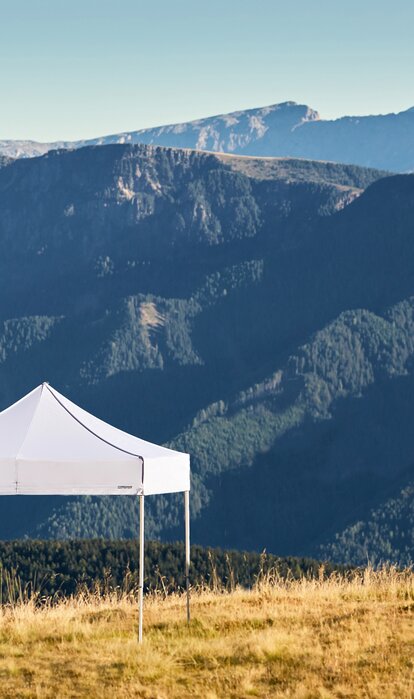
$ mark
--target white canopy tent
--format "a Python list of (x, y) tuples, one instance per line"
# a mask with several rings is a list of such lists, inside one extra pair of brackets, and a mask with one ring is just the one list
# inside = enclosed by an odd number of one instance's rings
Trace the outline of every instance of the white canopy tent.
[(190, 547), (189, 516), (190, 455), (165, 448), (140, 439), (116, 428), (95, 417), (67, 399), (48, 384), (44, 383), (0, 414), (0, 495), (137, 495), (140, 500), (139, 589), (139, 641), (142, 641), (144, 562), (144, 495), (184, 492), (185, 512), (185, 554), (187, 601), (187, 619), (189, 620), (189, 581)]

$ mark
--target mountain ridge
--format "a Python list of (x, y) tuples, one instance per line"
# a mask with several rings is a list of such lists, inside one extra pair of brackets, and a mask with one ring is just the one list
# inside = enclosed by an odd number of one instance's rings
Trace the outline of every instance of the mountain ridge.
[(32, 141), (0, 141), (0, 154), (12, 157), (34, 157), (59, 148), (78, 148), (93, 145), (107, 145), (115, 143), (136, 143), (258, 156), (302, 157), (306, 159), (339, 162), (402, 172), (414, 170), (414, 109), (410, 108), (401, 112), (381, 115), (342, 117), (332, 120), (321, 119), (318, 113), (310, 107), (292, 101), (260, 108), (237, 111), (182, 123), (144, 129), (77, 141), (60, 141), (42, 144)]

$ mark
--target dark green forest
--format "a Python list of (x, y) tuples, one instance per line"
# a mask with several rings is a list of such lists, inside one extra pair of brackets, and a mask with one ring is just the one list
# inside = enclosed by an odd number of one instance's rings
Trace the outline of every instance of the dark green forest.
[[(271, 551), (283, 556), (329, 557), (340, 563), (389, 560), (405, 563), (411, 557), (413, 536), (410, 487), (414, 477), (413, 385), (414, 321), (414, 176), (396, 176), (356, 167), (303, 161), (246, 159), (145, 146), (111, 146), (48, 153), (45, 157), (6, 163), (0, 170), (0, 403), (3, 408), (44, 380), (99, 417), (144, 438), (191, 452), (192, 462), (192, 529), (197, 545)], [(55, 539), (98, 537), (119, 539), (134, 536), (138, 505), (132, 498), (3, 498), (0, 537)], [(148, 535), (155, 540), (180, 539), (181, 498), (167, 496), (148, 499)]]
[[(75, 594), (83, 591), (107, 593), (136, 591), (138, 586), (138, 541), (88, 539), (65, 541), (39, 541), (35, 540), (0, 542), (0, 596), (3, 603), (34, 596), (40, 600), (44, 597), (58, 598)], [(253, 553), (207, 548), (195, 545), (191, 547), (190, 584), (195, 589), (207, 587), (211, 589), (232, 590), (237, 586), (250, 587), (270, 576), (298, 578), (304, 576), (320, 576), (321, 564), (309, 558), (279, 557), (265, 553)], [(145, 591), (166, 594), (185, 590), (184, 561), (184, 545), (180, 543), (169, 544), (151, 541), (145, 543)], [(326, 576), (335, 569), (331, 564), (325, 564), (323, 570)]]

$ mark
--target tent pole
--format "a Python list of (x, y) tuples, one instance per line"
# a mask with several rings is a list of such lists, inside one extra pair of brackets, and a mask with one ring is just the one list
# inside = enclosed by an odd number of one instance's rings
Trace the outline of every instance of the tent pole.
[(185, 566), (186, 588), (187, 619), (187, 623), (190, 623), (190, 588), (189, 579), (190, 557), (190, 507), (189, 498), (190, 492), (185, 490), (184, 495), (185, 519)]
[(140, 511), (139, 543), (139, 619), (138, 642), (142, 644), (143, 630), (143, 596), (144, 574), (144, 495), (139, 495)]

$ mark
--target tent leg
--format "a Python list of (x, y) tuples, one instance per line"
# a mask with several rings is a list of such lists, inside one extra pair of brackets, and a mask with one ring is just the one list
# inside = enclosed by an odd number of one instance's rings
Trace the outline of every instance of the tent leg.
[(185, 566), (186, 588), (187, 621), (187, 623), (190, 623), (190, 588), (189, 579), (190, 557), (190, 508), (189, 498), (190, 492), (185, 490), (184, 495), (185, 521)]
[(139, 539), (139, 619), (138, 638), (138, 642), (142, 644), (143, 632), (143, 596), (144, 574), (144, 495), (139, 495), (140, 509), (140, 516)]

